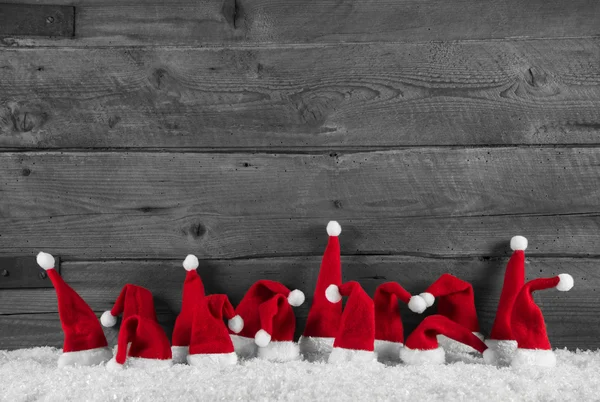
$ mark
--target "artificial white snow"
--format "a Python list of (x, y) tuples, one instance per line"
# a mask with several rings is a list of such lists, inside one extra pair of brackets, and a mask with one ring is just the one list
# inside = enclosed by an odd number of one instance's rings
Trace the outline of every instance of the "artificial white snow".
[(13, 351), (0, 351), (0, 400), (13, 402), (26, 401), (200, 401), (230, 400), (343, 401), (512, 401), (580, 401), (597, 400), (600, 392), (600, 352), (556, 350), (557, 364), (554, 368), (525, 367), (521, 368), (485, 366), (480, 355), (447, 355), (447, 364), (436, 366), (385, 365), (377, 362), (332, 364), (297, 361), (278, 363), (257, 359), (242, 361), (237, 365), (215, 368), (175, 365), (169, 368), (145, 369), (131, 368), (115, 373), (108, 371), (105, 366), (56, 368), (60, 350), (46, 347)]

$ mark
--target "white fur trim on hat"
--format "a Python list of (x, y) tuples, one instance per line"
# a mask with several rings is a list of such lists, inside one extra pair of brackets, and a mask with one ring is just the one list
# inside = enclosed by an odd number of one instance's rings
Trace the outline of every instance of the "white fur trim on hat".
[(301, 353), (305, 359), (310, 362), (322, 361), (326, 361), (332, 350), (335, 337), (313, 337), (301, 336), (299, 340), (299, 348)]
[(62, 353), (58, 359), (58, 367), (60, 368), (68, 366), (94, 366), (105, 362), (111, 359), (113, 355), (111, 349), (107, 347), (100, 347), (102, 348), (97, 348), (79, 351)]
[(376, 361), (376, 355), (374, 351), (359, 350), (347, 349), (338, 347), (334, 347), (328, 359), (328, 363), (332, 363), (334, 364), (338, 363), (353, 362), (371, 362)]
[[(445, 336), (446, 335), (438, 334), (437, 338), (439, 346), (443, 348), (446, 352), (455, 353), (479, 353), (477, 350), (466, 344), (457, 341)], [(477, 332), (473, 332), (473, 334), (483, 341), (484, 337), (481, 333)]]
[(375, 340), (374, 345), (375, 352), (377, 356), (378, 361), (383, 362), (398, 362), (400, 359), (399, 353), (404, 344), (398, 342), (394, 342), (382, 340)]
[(287, 298), (288, 302), (291, 306), (297, 307), (303, 304), (305, 300), (305, 296), (303, 292), (299, 289), (295, 289), (290, 292)]
[(511, 364), (514, 367), (535, 366), (546, 367), (550, 368), (556, 366), (556, 358), (554, 353), (552, 350), (532, 349), (528, 349), (518, 348), (513, 357)]
[(259, 347), (257, 354), (258, 358), (271, 361), (280, 362), (285, 362), (294, 360), (298, 360), (300, 358), (299, 347), (295, 342), (291, 341), (272, 341), (265, 347)]
[(37, 255), (36, 260), (39, 266), (45, 270), (53, 269), (55, 266), (55, 261), (54, 257), (50, 254), (46, 253), (40, 251)]
[(494, 350), (496, 360), (495, 364), (499, 365), (504, 366), (510, 365), (518, 346), (516, 340), (501, 340), (487, 339), (483, 342), (491, 349)]
[(411, 365), (437, 365), (445, 363), (445, 352), (443, 348), (439, 347), (435, 349), (427, 350), (415, 350), (405, 347), (400, 350), (400, 357), (402, 361), (406, 364)]
[(327, 232), (329, 236), (339, 236), (341, 233), (341, 227), (337, 221), (330, 221), (327, 226)]
[(234, 346), (234, 350), (239, 357), (246, 359), (250, 359), (256, 356), (258, 346), (255, 344), (255, 339), (238, 335), (230, 334), (230, 338)]
[(117, 317), (112, 315), (110, 311), (105, 311), (101, 316), (100, 320), (102, 325), (105, 327), (112, 327), (116, 324), (117, 320)]
[(229, 320), (228, 321), (228, 328), (233, 332), (237, 334), (238, 333), (243, 329), (244, 325), (244, 321), (240, 315), (236, 315)]
[(262, 329), (261, 329), (255, 333), (255, 343), (260, 347), (265, 347), (269, 344), (271, 340), (271, 336), (269, 333)]
[(185, 364), (187, 360), (186, 359), (188, 355), (189, 350), (189, 346), (171, 346), (173, 364)]
[(556, 287), (557, 290), (562, 291), (568, 291), (572, 288), (574, 284), (574, 280), (572, 276), (569, 274), (563, 273), (558, 275), (559, 279), (559, 283)]
[(427, 306), (427, 307), (431, 307), (434, 303), (435, 302), (435, 298), (431, 293), (427, 292), (422, 292), (424, 293), (419, 294), (424, 300)]
[(328, 301), (332, 303), (337, 303), (342, 300), (342, 296), (340, 292), (339, 293), (339, 288), (336, 284), (332, 284), (327, 287), (327, 288), (325, 292), (325, 295)]
[(156, 359), (133, 357), (128, 356), (126, 359), (125, 364), (122, 365), (116, 362), (114, 358), (110, 360), (107, 364), (107, 368), (112, 371), (116, 369), (116, 370), (120, 370), (122, 368), (129, 368), (152, 369), (163, 369), (170, 368), (173, 364), (172, 359)]
[(230, 353), (199, 354), (189, 355), (187, 356), (187, 360), (188, 364), (192, 366), (203, 367), (217, 367), (228, 366), (237, 364), (238, 359), (235, 351)]
[(511, 238), (510, 242), (510, 246), (513, 251), (522, 250), (526, 250), (528, 245), (528, 241), (525, 237), (521, 236), (515, 236)]
[(419, 295), (415, 295), (417, 296), (411, 296), (411, 297), (408, 304), (409, 309), (414, 312), (420, 314), (424, 312), (427, 308), (428, 307), (427, 303), (423, 297)]
[(198, 258), (194, 255), (190, 254), (189, 255), (188, 254), (183, 262), (183, 266), (187, 272), (188, 271), (196, 270), (199, 264)]

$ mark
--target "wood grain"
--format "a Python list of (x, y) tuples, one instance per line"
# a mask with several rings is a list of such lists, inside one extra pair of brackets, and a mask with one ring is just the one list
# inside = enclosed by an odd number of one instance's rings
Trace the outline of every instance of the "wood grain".
[(600, 148), (412, 148), (404, 150), (380, 152), (313, 154), (95, 153), (80, 152), (0, 153), (0, 191), (2, 198), (0, 245), (3, 255), (33, 255), (41, 249), (68, 259), (180, 258), (191, 251), (204, 258), (230, 258), (317, 254), (326, 241), (325, 226), (330, 219), (338, 219), (344, 229), (341, 249), (348, 254), (403, 254), (433, 256), (505, 255), (507, 239), (518, 233), (529, 238), (531, 253), (539, 255), (599, 255), (600, 233)]
[[(598, 35), (598, 17), (600, 10), (598, 2), (586, 0), (574, 0), (567, 3), (559, 0), (531, 0), (527, 2), (512, 0), (490, 3), (473, 0), (434, 1), (408, 0), (394, 1), (384, 0), (364, 1), (354, 0), (341, 3), (323, 0), (268, 1), (264, 0), (206, 0), (199, 2), (184, 0), (174, 0), (166, 4), (152, 0), (140, 1), (95, 0), (77, 2), (77, 42), (13, 39), (5, 40), (5, 45), (83, 46), (98, 45), (102, 46), (127, 45), (209, 45), (218, 44), (378, 42), (438, 41), (445, 40), (539, 37), (573, 37)], [(72, 0), (41, 0), (45, 3), (73, 5)]]
[[(37, 265), (35, 255), (24, 257), (4, 257), (0, 256), (0, 289), (46, 288), (52, 288), (53, 286), (45, 271)], [(60, 258), (55, 257), (55, 268), (60, 274)]]
[(199, 149), (230, 148), (250, 150), (341, 148), (455, 145), (570, 144), (598, 144), (600, 136), (600, 38), (552, 40), (405, 44), (374, 44), (272, 48), (200, 49), (174, 48), (8, 49), (0, 53), (0, 148), (110, 148)]
[[(421, 292), (442, 273), (449, 272), (471, 282), (474, 287), (478, 312), (483, 332), (488, 333), (493, 320), (502, 283), (507, 258), (478, 258), (440, 259), (388, 256), (342, 256), (344, 280), (359, 280), (369, 294), (373, 294), (378, 285), (387, 281), (398, 281), (412, 293)], [(175, 317), (180, 308), (181, 288), (185, 274), (180, 261), (114, 261), (110, 262), (66, 262), (63, 266), (63, 277), (90, 305), (98, 314), (111, 307), (122, 285), (129, 282), (147, 287), (154, 293), (159, 319), (167, 331), (171, 331)], [(526, 268), (528, 278), (554, 275), (567, 271), (575, 277), (575, 286), (569, 294), (553, 291), (538, 292), (535, 297), (544, 313), (553, 347), (596, 348), (600, 346), (595, 330), (598, 318), (596, 313), (600, 305), (596, 292), (600, 273), (597, 259), (581, 258), (528, 258)], [(249, 286), (259, 278), (279, 280), (289, 287), (302, 289), (308, 295), (305, 304), (295, 310), (298, 321), (297, 336), (302, 331), (311, 301), (320, 262), (320, 256), (307, 257), (275, 258), (226, 261), (222, 260), (202, 261), (199, 269), (208, 293), (226, 292), (236, 305)], [(53, 289), (0, 291), (0, 323), (3, 329), (0, 335), (0, 350), (32, 346), (50, 345), (60, 347), (63, 340), (56, 311), (56, 298)], [(411, 313), (402, 305), (403, 320), (408, 334), (423, 318)], [(112, 345), (116, 342), (117, 328), (104, 330)]]
[(56, 37), (64, 37), (71, 38), (74, 34), (74, 21), (75, 9), (71, 6), (48, 5), (16, 4), (0, 3), (0, 36), (33, 36)]

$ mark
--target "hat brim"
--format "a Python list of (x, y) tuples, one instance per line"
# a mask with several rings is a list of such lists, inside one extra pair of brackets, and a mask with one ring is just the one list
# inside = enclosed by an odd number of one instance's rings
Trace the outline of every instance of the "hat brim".
[[(437, 334), (437, 339), (439, 346), (443, 348), (446, 351), (452, 353), (475, 353), (479, 354), (479, 352), (475, 349), (470, 346), (454, 340), (441, 334)], [(476, 336), (483, 341), (484, 337), (481, 333), (477, 332), (471, 332)]]
[(400, 351), (403, 346), (403, 343), (375, 339), (374, 346), (375, 352), (379, 361), (387, 361), (396, 362), (400, 361)]
[(174, 364), (184, 364), (188, 361), (186, 359), (188, 355), (189, 351), (189, 346), (173, 346), (171, 347), (172, 355), (172, 360)]
[(235, 352), (229, 353), (200, 354), (187, 355), (187, 361), (189, 365), (199, 367), (219, 367), (233, 365), (237, 364), (238, 359)]
[(271, 341), (266, 347), (258, 347), (258, 351), (257, 354), (258, 358), (278, 362), (284, 362), (296, 360), (300, 358), (299, 345), (292, 341)]
[(150, 369), (163, 369), (170, 368), (173, 364), (172, 359), (154, 359), (146, 358), (132, 357), (128, 356), (123, 367), (124, 368)]
[(543, 367), (548, 367), (550, 368), (556, 366), (556, 356), (552, 350), (536, 349), (530, 349), (518, 348), (515, 353), (510, 364), (514, 367), (536, 366)]
[(369, 362), (376, 361), (376, 355), (374, 351), (360, 350), (356, 350), (337, 347), (334, 347), (328, 359), (328, 363), (360, 362)]
[(111, 349), (107, 347), (100, 347), (102, 348), (97, 348), (79, 351), (67, 352), (62, 353), (58, 360), (58, 367), (60, 368), (68, 366), (93, 366), (101, 364), (110, 360), (113, 356)]
[(518, 346), (517, 342), (514, 340), (504, 340), (486, 339), (484, 342), (488, 347), (494, 351), (497, 360), (495, 364), (504, 365), (510, 365)]
[(235, 351), (239, 357), (246, 359), (250, 359), (256, 356), (258, 347), (255, 342), (255, 338), (250, 338), (238, 335), (230, 334), (230, 338), (233, 344)]
[(443, 348), (439, 347), (435, 349), (425, 350), (411, 349), (404, 346), (400, 351), (400, 357), (402, 361), (406, 364), (411, 365), (437, 365), (445, 363), (445, 352)]
[(299, 340), (299, 345), (300, 351), (307, 361), (311, 361), (312, 362), (316, 361), (327, 360), (327, 359), (333, 348), (333, 345), (335, 338), (331, 337), (321, 337), (301, 336)]

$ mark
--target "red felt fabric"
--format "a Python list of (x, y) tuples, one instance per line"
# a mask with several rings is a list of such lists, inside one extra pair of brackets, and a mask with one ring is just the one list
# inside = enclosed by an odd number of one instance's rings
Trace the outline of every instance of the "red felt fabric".
[(181, 310), (175, 322), (172, 338), (173, 346), (189, 346), (194, 318), (194, 310), (200, 301), (205, 296), (205, 292), (202, 280), (196, 270), (187, 271), (185, 280), (183, 286), (182, 303)]
[(437, 313), (446, 317), (467, 328), (472, 332), (479, 332), (480, 329), (475, 306), (473, 289), (471, 284), (452, 275), (448, 274), (443, 274), (425, 291), (432, 294), (437, 300)]
[(293, 341), (295, 329), (295, 316), (291, 307), (287, 300), (287, 298), (280, 294), (276, 294), (270, 299), (260, 304), (259, 308), (259, 312), (261, 328), (271, 335), (271, 341)]
[[(132, 315), (123, 321), (119, 332), (117, 353), (114, 359), (120, 364), (124, 364), (126, 360), (127, 356), (140, 358), (164, 360), (171, 359), (171, 349), (169, 341), (164, 331), (157, 321), (136, 315)], [(127, 349), (129, 343), (131, 343), (128, 354)]]
[(132, 284), (126, 284), (122, 289), (111, 311), (111, 315), (116, 316), (122, 315), (122, 321), (133, 315), (138, 315), (151, 320), (157, 320), (152, 294), (148, 289)]
[(64, 281), (60, 275), (53, 268), (46, 271), (55, 289), (57, 297), (59, 315), (64, 334), (63, 352), (74, 352), (104, 347), (108, 345), (105, 337), (100, 323), (95, 314), (86, 302), (68, 285)]
[(398, 343), (404, 343), (403, 323), (402, 323), (398, 301), (399, 300), (406, 304), (410, 301), (411, 294), (404, 289), (401, 285), (395, 282), (387, 282), (379, 286), (376, 290), (374, 298), (375, 320), (376, 325), (375, 330), (375, 339)]
[(363, 289), (359, 283), (355, 281), (350, 281), (339, 286), (339, 291), (342, 296), (349, 296), (342, 314), (339, 330), (335, 338), (333, 347), (355, 350), (374, 351), (375, 326), (374, 305), (373, 301)]
[(234, 317), (235, 313), (234, 309), (226, 295), (222, 294), (217, 294), (204, 297), (198, 303), (195, 310), (189, 349), (189, 354), (202, 354), (231, 353), (235, 350), (223, 318), (230, 319)]
[(458, 342), (468, 345), (482, 353), (488, 348), (483, 341), (473, 334), (471, 330), (442, 315), (437, 314), (425, 318), (421, 323), (408, 337), (404, 346), (414, 350), (433, 350), (439, 347), (436, 335), (441, 334)]
[(495, 318), (490, 335), (490, 339), (499, 340), (514, 340), (511, 329), (511, 314), (515, 300), (525, 282), (525, 254), (523, 250), (516, 250), (513, 253), (506, 267), (503, 286)]

